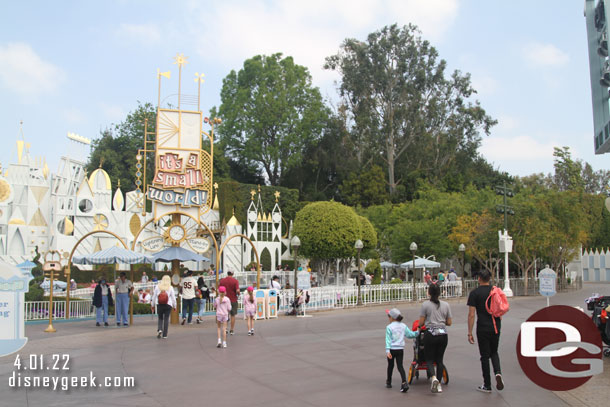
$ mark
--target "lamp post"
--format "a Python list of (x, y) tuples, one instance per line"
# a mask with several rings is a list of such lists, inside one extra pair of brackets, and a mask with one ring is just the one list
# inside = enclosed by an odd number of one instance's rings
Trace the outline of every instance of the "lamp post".
[(410, 251), (412, 252), (413, 266), (413, 282), (412, 280), (413, 288), (413, 300), (415, 300), (416, 292), (416, 286), (415, 279), (416, 281), (415, 274), (416, 276), (415, 265), (415, 254), (418, 248), (416, 243), (412, 242), (410, 245)]
[(297, 288), (297, 260), (298, 250), (301, 244), (300, 239), (296, 235), (292, 237), (291, 242), (291, 246), (294, 253), (294, 285), (295, 317), (296, 315), (296, 310)]
[(355, 246), (354, 246), (357, 251), (357, 265), (358, 269), (357, 282), (357, 305), (361, 305), (361, 282), (360, 275), (361, 277), (360, 266), (361, 268), (360, 261), (360, 254), (363, 247), (363, 242), (359, 239), (355, 242)]
[(458, 250), (460, 254), (460, 261), (462, 272), (462, 295), (465, 295), (465, 249), (466, 249), (464, 244), (463, 243), (459, 245)]

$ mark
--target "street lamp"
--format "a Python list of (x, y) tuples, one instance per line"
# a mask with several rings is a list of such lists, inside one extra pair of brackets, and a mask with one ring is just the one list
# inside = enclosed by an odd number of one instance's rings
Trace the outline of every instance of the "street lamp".
[(415, 254), (418, 248), (416, 243), (412, 242), (410, 245), (410, 251), (412, 252), (413, 266), (413, 282), (412, 280), (413, 288), (413, 300), (415, 300), (416, 289), (415, 282), (415, 277), (416, 273), (415, 268)]
[(300, 240), (297, 235), (293, 236), (290, 243), (291, 243), (292, 250), (294, 251), (294, 297), (295, 315), (296, 317), (297, 303), (296, 305), (297, 295), (297, 260), (298, 250), (301, 244)]
[(462, 295), (465, 295), (465, 251), (466, 247), (463, 243), (458, 246), (458, 250), (460, 254), (460, 261), (462, 272)]
[(363, 247), (363, 242), (359, 239), (355, 242), (355, 246), (354, 246), (357, 251), (357, 264), (358, 268), (357, 283), (358, 290), (357, 299), (357, 305), (361, 305), (361, 291), (360, 270), (360, 254)]

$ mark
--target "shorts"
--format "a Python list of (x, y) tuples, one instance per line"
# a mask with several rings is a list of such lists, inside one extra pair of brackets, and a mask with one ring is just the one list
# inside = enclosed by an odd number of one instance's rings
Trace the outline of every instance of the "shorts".
[(231, 307), (230, 315), (233, 316), (237, 315), (238, 309), (238, 302), (232, 302), (231, 305), (232, 309)]
[(227, 317), (229, 316), (221, 316), (217, 315), (216, 317), (217, 321), (223, 323), (223, 322), (227, 322), (229, 318)]
[(256, 313), (256, 311), (244, 311), (246, 317), (254, 317)]

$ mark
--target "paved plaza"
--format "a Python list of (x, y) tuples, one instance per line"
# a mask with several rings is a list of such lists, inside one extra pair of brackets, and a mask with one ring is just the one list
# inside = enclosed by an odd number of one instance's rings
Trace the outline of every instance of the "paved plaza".
[[(432, 394), (425, 380), (414, 381), (407, 395), (399, 392), (400, 378), (395, 370), (393, 389), (385, 389), (384, 327), (387, 323), (384, 310), (389, 305), (315, 313), (311, 318), (281, 317), (277, 320), (256, 322), (256, 336), (246, 336), (246, 323), (239, 318), (235, 336), (229, 337), (227, 349), (216, 349), (216, 328), (212, 317), (207, 316), (203, 325), (171, 326), (168, 340), (155, 338), (156, 322), (149, 317), (136, 317), (134, 327), (94, 327), (94, 321), (56, 323), (57, 333), (43, 333), (46, 324), (32, 324), (25, 326), (29, 342), (19, 353), (27, 366), (30, 354), (43, 355), (47, 364), (53, 354), (70, 354), (69, 371), (58, 375), (108, 377), (135, 377), (134, 388), (99, 388), (62, 390), (9, 388), (9, 379), (18, 370), (13, 366), (16, 354), (0, 359), (0, 406), (170, 406), (203, 405), (226, 406), (387, 406), (404, 405), (533, 406), (604, 405), (610, 376), (610, 360), (605, 358), (604, 373), (580, 388), (568, 393), (554, 393), (538, 387), (523, 374), (518, 364), (515, 349), (519, 324), (535, 311), (547, 305), (542, 296), (511, 299), (511, 311), (504, 317), (500, 353), (506, 385), (505, 391), (485, 395), (474, 390), (482, 381), (477, 347), (467, 343), (466, 307), (464, 299), (451, 301), (454, 319), (445, 360), (451, 380), (442, 394)], [(610, 285), (585, 285), (581, 291), (559, 294), (551, 300), (551, 304), (584, 305), (583, 300), (593, 292), (610, 293)], [(406, 322), (410, 325), (420, 311), (416, 304), (396, 304), (406, 315)], [(407, 342), (405, 367), (412, 358), (411, 341)], [(58, 376), (43, 370), (36, 374)], [(33, 373), (21, 370), (22, 377)]]

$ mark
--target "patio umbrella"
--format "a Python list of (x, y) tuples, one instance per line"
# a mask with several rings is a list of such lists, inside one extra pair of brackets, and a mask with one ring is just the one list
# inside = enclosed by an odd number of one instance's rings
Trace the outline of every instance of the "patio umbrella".
[(380, 263), (381, 268), (384, 269), (389, 268), (393, 268), (397, 267), (397, 264), (392, 263), (387, 261), (384, 261)]
[(169, 262), (173, 260), (186, 261), (209, 261), (210, 259), (189, 250), (177, 246), (173, 246), (165, 249), (153, 255), (154, 261), (157, 262)]
[(74, 256), (72, 259), (72, 263), (77, 264), (93, 265), (114, 264), (120, 263), (127, 264), (131, 264), (154, 263), (155, 261), (153, 257), (148, 255), (131, 251), (117, 246), (114, 246), (107, 249), (87, 255), (79, 256)]
[[(422, 268), (440, 268), (441, 265), (438, 262), (424, 258), (416, 257), (415, 260), (415, 269)], [(409, 260), (401, 264), (401, 268), (412, 269), (413, 267), (413, 260)]]

